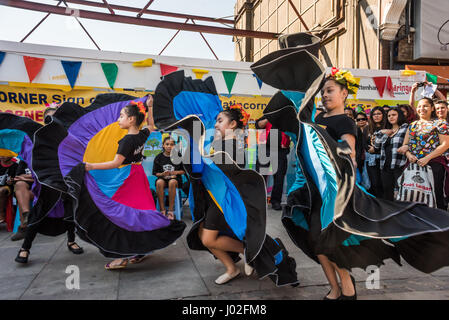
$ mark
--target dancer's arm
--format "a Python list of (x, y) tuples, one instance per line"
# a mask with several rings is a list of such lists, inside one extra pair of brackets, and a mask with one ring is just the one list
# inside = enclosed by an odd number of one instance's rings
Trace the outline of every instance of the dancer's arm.
[(346, 141), (350, 147), (351, 149), (351, 157), (354, 167), (357, 168), (356, 155), (356, 150), (355, 146), (356, 140), (355, 136), (351, 134), (345, 134), (341, 136), (341, 139)]
[(101, 170), (112, 169), (120, 167), (123, 163), (125, 159), (125, 157), (124, 156), (120, 154), (116, 154), (114, 160), (106, 162), (100, 163), (86, 163), (85, 166), (86, 171), (95, 170)]

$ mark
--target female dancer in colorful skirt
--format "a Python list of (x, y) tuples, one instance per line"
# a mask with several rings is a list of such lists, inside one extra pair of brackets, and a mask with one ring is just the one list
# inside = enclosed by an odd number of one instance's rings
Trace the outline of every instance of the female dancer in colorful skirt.
[[(142, 256), (167, 246), (180, 237), (185, 227), (185, 223), (181, 221), (171, 221), (156, 210), (148, 180), (141, 164), (144, 145), (152, 127), (152, 96), (136, 98), (125, 94), (100, 94), (89, 107), (83, 108), (73, 103), (64, 103), (54, 115), (54, 120), (36, 133), (36, 140), (45, 142), (54, 151), (50, 153), (58, 165), (46, 169), (55, 171), (53, 186), (63, 182), (72, 200), (73, 212), (65, 219), (75, 221), (78, 236), (98, 247), (101, 253), (107, 257), (120, 258), (106, 265), (106, 269), (124, 268), (128, 262), (127, 257), (136, 257), (131, 262), (141, 261)], [(147, 122), (150, 128), (140, 129), (146, 115), (147, 107), (149, 111)]]
[[(356, 298), (355, 282), (348, 272), (353, 268), (365, 268), (371, 265), (381, 265), (385, 259), (391, 258), (399, 264), (401, 256), (413, 267), (423, 272), (429, 273), (449, 264), (449, 213), (416, 203), (394, 202), (376, 198), (368, 193), (356, 183), (354, 152), (354, 139), (351, 126), (344, 128), (339, 122), (333, 123), (335, 118), (344, 113), (344, 102), (348, 94), (357, 88), (356, 81), (349, 72), (334, 69), (329, 77), (325, 78), (325, 70), (319, 60), (307, 51), (307, 45), (279, 50), (269, 54), (250, 67), (262, 81), (281, 90), (273, 96), (264, 113), (274, 127), (291, 135), (296, 143), (297, 166), (296, 181), (290, 189), (282, 221), (294, 243), (322, 267), (332, 289), (324, 299), (352, 300)], [(324, 105), (328, 108), (328, 114), (315, 118), (316, 109), (314, 102), (315, 95), (321, 90)]]
[[(291, 258), (280, 240), (271, 238), (266, 232), (266, 193), (264, 178), (254, 170), (245, 170), (242, 148), (236, 138), (238, 129), (242, 129), (247, 120), (239, 107), (223, 110), (211, 76), (204, 81), (196, 80), (184, 76), (183, 70), (166, 75), (156, 88), (154, 106), (155, 124), (165, 130), (183, 129), (186, 140), (190, 142), (189, 151), (185, 153), (182, 161), (191, 182), (189, 203), (194, 223), (187, 236), (189, 248), (195, 250), (207, 250), (220, 260), (227, 270), (215, 280), (215, 284), (224, 284), (238, 276), (240, 271), (235, 264), (240, 258), (238, 254), (243, 254), (246, 263), (245, 268), (246, 274), (251, 274), (254, 268), (260, 279), (269, 276), (278, 286), (298, 284), (295, 260)], [(214, 137), (216, 133), (220, 133), (220, 138)]]

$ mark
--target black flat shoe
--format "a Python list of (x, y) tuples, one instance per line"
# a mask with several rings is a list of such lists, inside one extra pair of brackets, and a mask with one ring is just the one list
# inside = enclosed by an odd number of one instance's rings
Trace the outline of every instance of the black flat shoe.
[(343, 294), (341, 294), (340, 298), (339, 296), (339, 300), (357, 300), (357, 296), (355, 280), (352, 275), (350, 275), (352, 283), (353, 283), (353, 287), (354, 287), (355, 294), (351, 296), (347, 296)]
[[(26, 264), (28, 261), (28, 259), (30, 252), (29, 250), (21, 249), (20, 249), (18, 254), (16, 258), (15, 257), (15, 261), (19, 263)], [(23, 252), (27, 252), (28, 253), (26, 257), (22, 257), (19, 255)]]
[[(75, 254), (80, 254), (84, 253), (84, 252), (83, 248), (79, 247), (79, 245), (75, 242), (73, 242), (73, 243), (69, 245), (68, 243), (67, 246), (69, 250), (70, 251)], [(73, 248), (74, 245), (78, 245), (79, 248)]]
[(340, 300), (341, 296), (341, 295), (335, 299), (333, 299), (326, 297), (331, 293), (331, 289), (323, 298), (324, 301), (333, 301)]

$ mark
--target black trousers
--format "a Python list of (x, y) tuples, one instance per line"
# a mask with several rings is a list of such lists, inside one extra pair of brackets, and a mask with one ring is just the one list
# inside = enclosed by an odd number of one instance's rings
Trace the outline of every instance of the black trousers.
[(284, 183), (285, 176), (287, 171), (288, 161), (287, 157), (289, 153), (290, 149), (288, 148), (280, 148), (278, 151), (278, 169), (273, 177), (273, 188), (271, 194), (271, 203), (281, 203)]
[(383, 198), (387, 200), (394, 201), (394, 188), (397, 187), (397, 181), (398, 179), (401, 175), (403, 171), (403, 168), (399, 168), (393, 169), (385, 167), (381, 170), (381, 178), (383, 193)]
[(444, 210), (446, 210), (444, 195), (444, 190), (445, 176), (446, 172), (444, 166), (440, 163), (432, 161), (428, 163), (432, 169), (433, 176), (434, 180), (434, 193), (435, 195), (437, 208)]
[(371, 194), (377, 197), (382, 197), (383, 195), (380, 164), (380, 160), (376, 160), (376, 165), (374, 166), (369, 166), (367, 163), (367, 170), (370, 181), (371, 187), (369, 191)]
[[(38, 232), (39, 227), (39, 223), (37, 223), (33, 225), (28, 227), (26, 232), (26, 236), (22, 245), (22, 248), (26, 250), (30, 250), (32, 246), (32, 244)], [(64, 221), (64, 224), (67, 230), (68, 242), (75, 242), (75, 226), (74, 222), (72, 222)]]

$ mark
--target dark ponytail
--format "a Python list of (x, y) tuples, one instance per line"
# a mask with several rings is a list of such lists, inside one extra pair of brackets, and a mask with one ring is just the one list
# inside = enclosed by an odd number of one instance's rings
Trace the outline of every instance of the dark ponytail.
[(146, 106), (141, 102), (135, 102), (133, 101), (125, 107), (124, 110), (127, 116), (130, 117), (134, 116), (136, 119), (136, 126), (138, 127), (141, 125), (145, 118), (146, 113), (148, 110), (147, 106)]
[(236, 121), (237, 125), (236, 129), (244, 129), (248, 122), (249, 116), (249, 114), (244, 111), (241, 105), (242, 104), (237, 104), (231, 106), (220, 113), (224, 113), (228, 118), (229, 122)]

